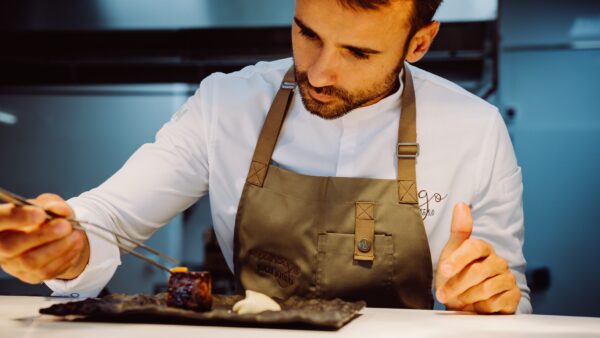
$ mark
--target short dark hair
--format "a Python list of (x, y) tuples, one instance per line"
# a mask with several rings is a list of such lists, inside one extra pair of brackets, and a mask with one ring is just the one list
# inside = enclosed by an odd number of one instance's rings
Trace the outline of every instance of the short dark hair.
[[(412, 16), (411, 29), (414, 32), (431, 22), (438, 8), (443, 0), (404, 0), (407, 1), (412, 1), (414, 12)], [(361, 9), (374, 10), (384, 6), (389, 6), (392, 2), (398, 0), (338, 0), (338, 2), (344, 6), (356, 9)]]

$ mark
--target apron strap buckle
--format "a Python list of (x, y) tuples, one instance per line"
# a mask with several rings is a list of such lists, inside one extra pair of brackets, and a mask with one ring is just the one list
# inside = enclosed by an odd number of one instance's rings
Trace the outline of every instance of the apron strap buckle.
[(415, 159), (419, 156), (420, 152), (420, 147), (418, 143), (410, 142), (399, 142), (397, 145), (397, 157), (400, 158), (415, 158)]
[(287, 89), (292, 90), (296, 87), (296, 83), (292, 82), (283, 81), (280, 88), (283, 89)]

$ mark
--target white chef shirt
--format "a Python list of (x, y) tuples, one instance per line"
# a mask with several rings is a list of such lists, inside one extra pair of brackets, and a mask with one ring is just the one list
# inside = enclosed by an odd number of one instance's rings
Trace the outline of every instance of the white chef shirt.
[[(155, 142), (141, 146), (118, 172), (100, 186), (68, 201), (79, 218), (102, 225), (120, 234), (139, 240), (145, 240), (171, 219), (208, 193), (215, 232), (229, 268), (233, 270), (233, 244), (235, 219), (241, 194), (258, 137), (268, 110), (285, 73), (292, 64), (292, 58), (270, 62), (262, 62), (231, 74), (215, 73), (203, 80), (198, 90), (157, 134)], [(454, 205), (459, 202), (471, 203), (474, 222), (473, 237), (489, 241), (500, 256), (507, 260), (522, 292), (519, 313), (532, 312), (524, 274), (526, 265), (522, 251), (523, 239), (522, 178), (505, 124), (495, 107), (450, 82), (410, 65), (414, 80), (417, 104), (417, 139), (420, 149), (416, 170), (421, 209), (435, 270), (442, 249), (449, 237), (451, 217)], [(294, 97), (272, 158), (276, 165), (305, 175), (397, 179), (396, 147), (402, 87), (397, 92), (372, 105), (357, 109), (338, 119), (326, 120), (309, 113), (304, 107), (298, 92)], [(90, 260), (82, 275), (71, 281), (52, 280), (45, 283), (58, 295), (77, 293), (82, 296), (95, 296), (110, 279), (120, 262), (118, 248), (90, 234)]]

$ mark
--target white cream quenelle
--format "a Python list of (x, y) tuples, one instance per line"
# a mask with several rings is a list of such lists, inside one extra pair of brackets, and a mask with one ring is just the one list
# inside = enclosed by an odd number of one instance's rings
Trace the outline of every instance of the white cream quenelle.
[(257, 292), (250, 290), (246, 290), (246, 298), (235, 303), (232, 309), (238, 314), (255, 314), (260, 313), (266, 311), (281, 311), (280, 305), (267, 295)]

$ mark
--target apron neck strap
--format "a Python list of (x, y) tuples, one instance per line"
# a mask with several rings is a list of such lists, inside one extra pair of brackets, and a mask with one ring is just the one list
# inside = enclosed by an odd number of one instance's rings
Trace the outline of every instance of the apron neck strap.
[(409, 67), (405, 63), (403, 81), (404, 87), (402, 95), (402, 107), (400, 117), (397, 148), (398, 166), (397, 164), (398, 173), (397, 178), (399, 203), (406, 204), (418, 204), (418, 198), (416, 180), (416, 159), (419, 154), (419, 145), (416, 140), (417, 137), (416, 132), (416, 101), (413, 80)]
[[(397, 178), (399, 203), (406, 204), (418, 204), (416, 180), (416, 159), (419, 153), (419, 146), (416, 140), (416, 103), (413, 80), (409, 68), (405, 66), (403, 81), (404, 87), (402, 95), (402, 106), (400, 118), (397, 149), (398, 165), (398, 174)], [(294, 65), (287, 72), (276, 95), (270, 108), (259, 136), (246, 182), (262, 188), (267, 174), (272, 155), (290, 104), (296, 85)]]
[(285, 75), (280, 87), (270, 108), (259, 136), (247, 178), (247, 183), (260, 187), (262, 187), (267, 174), (272, 155), (278, 139), (283, 122), (287, 113), (296, 84), (294, 66), (292, 66)]

